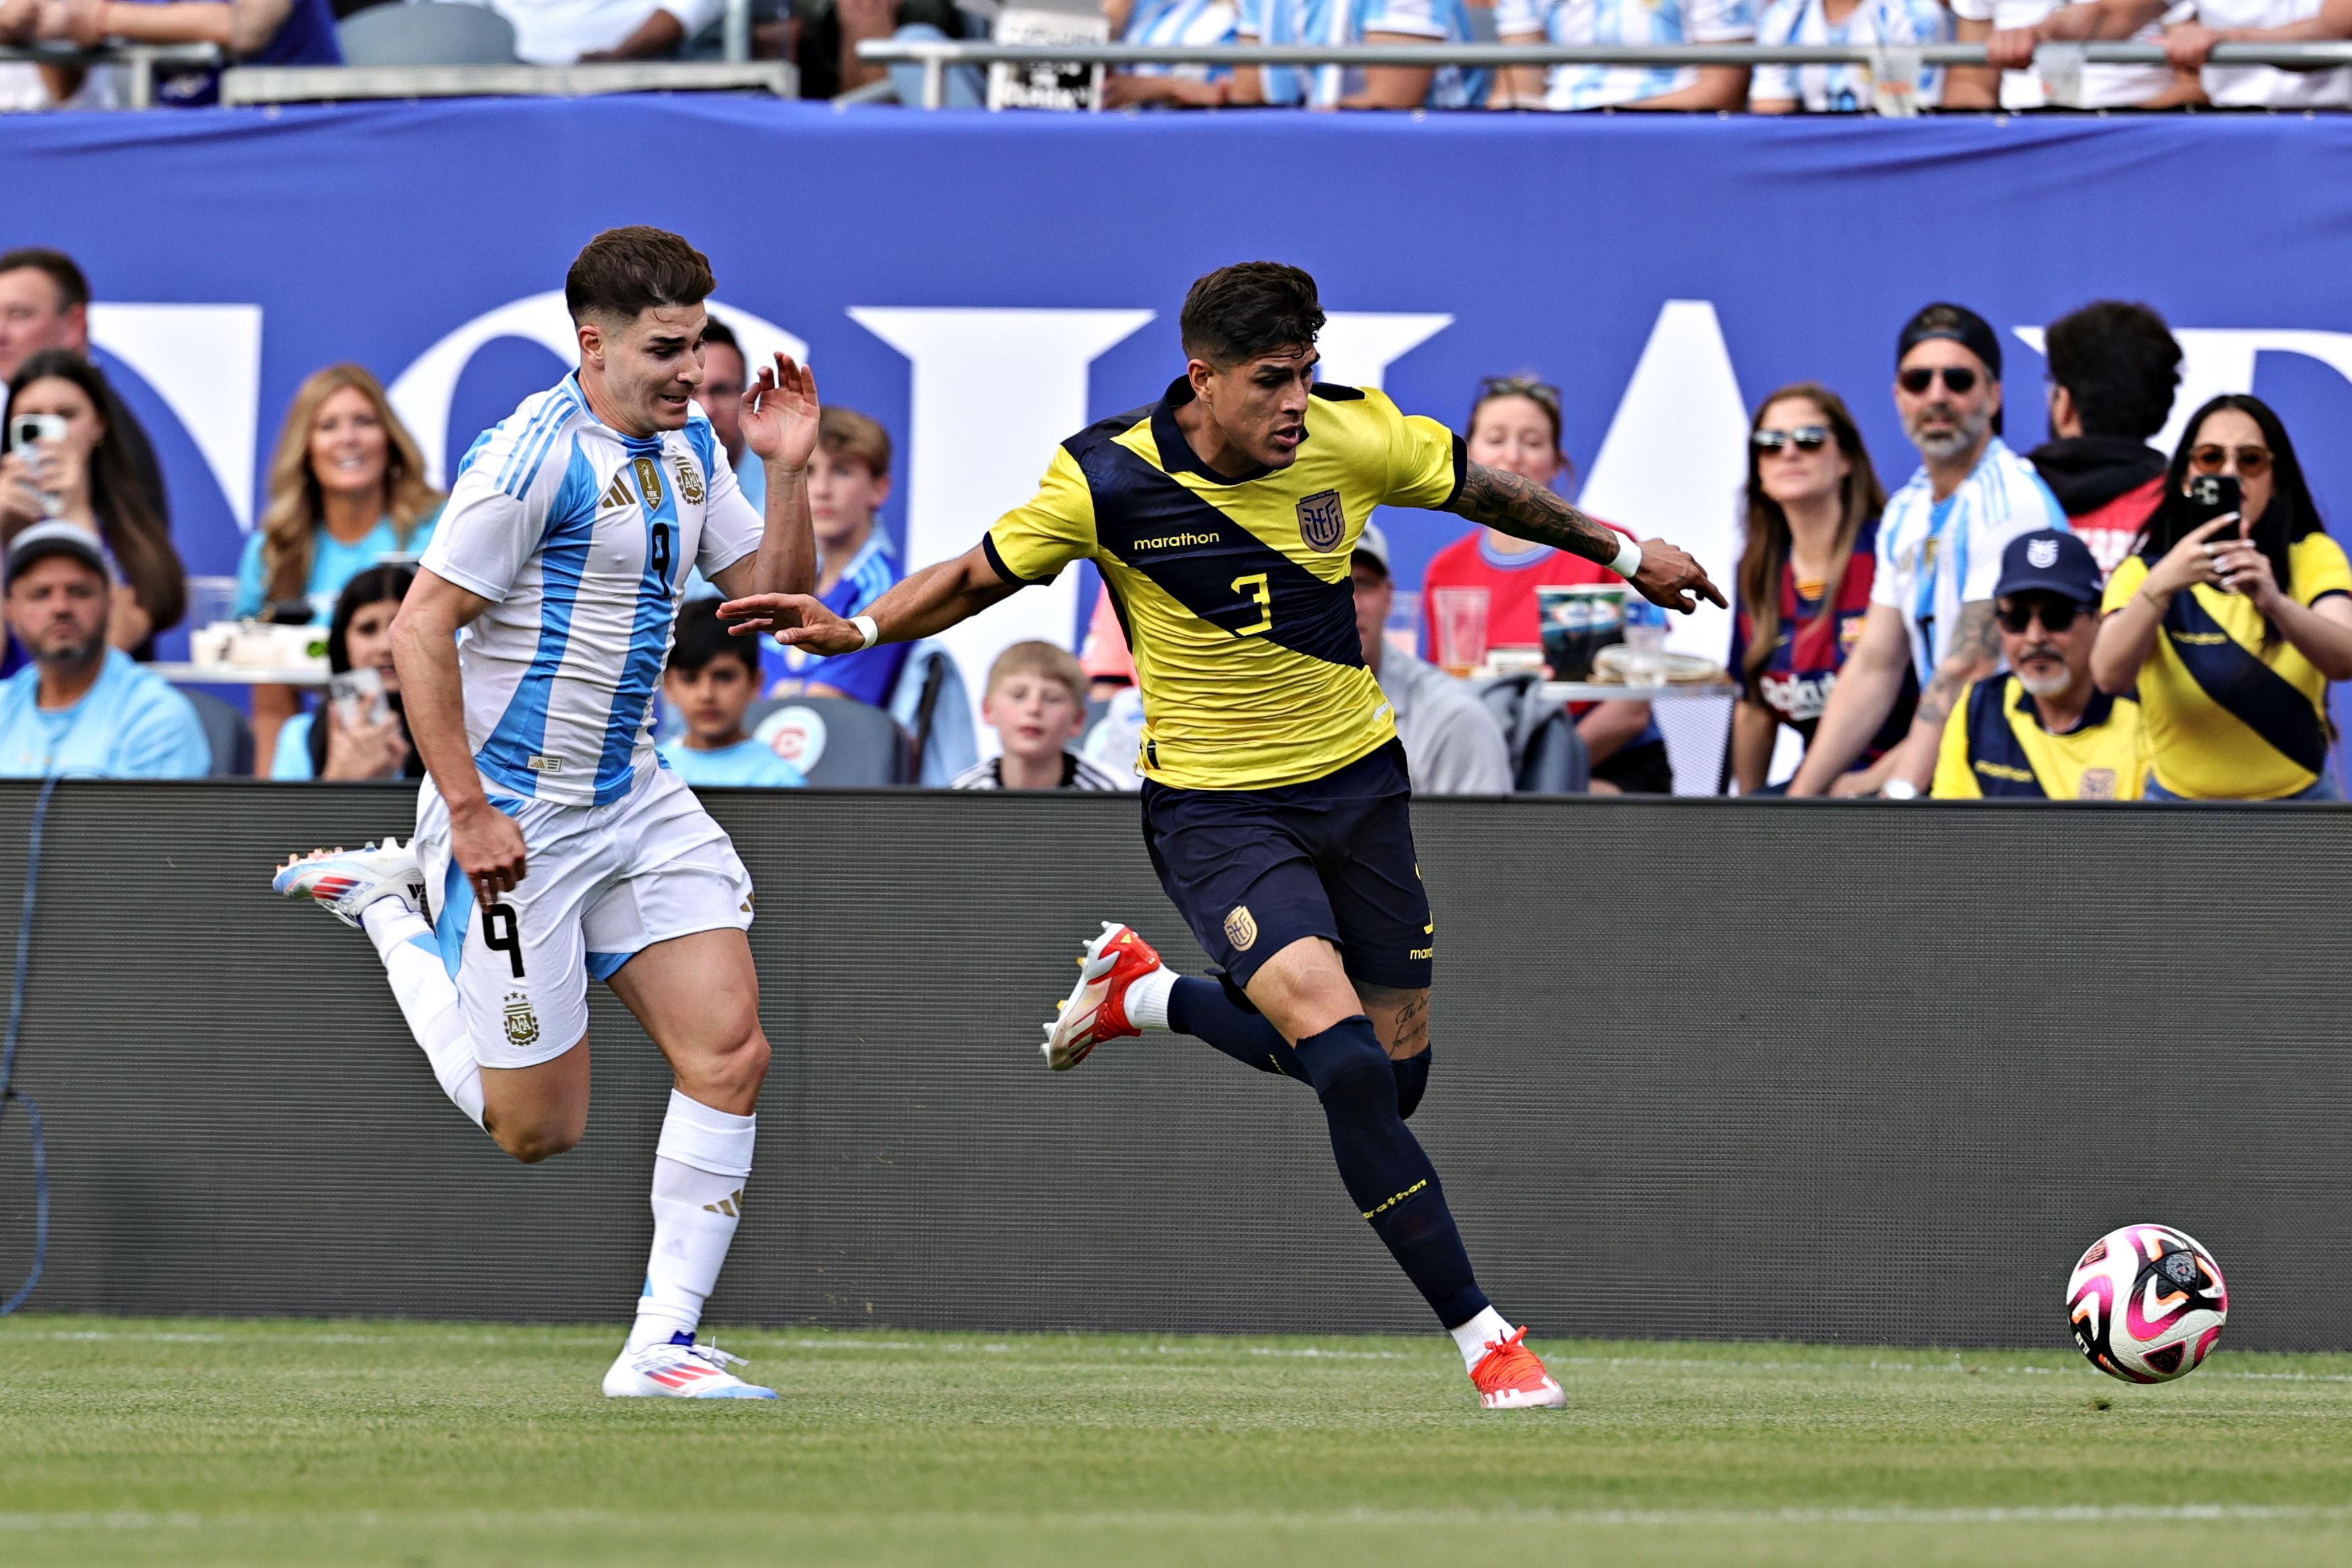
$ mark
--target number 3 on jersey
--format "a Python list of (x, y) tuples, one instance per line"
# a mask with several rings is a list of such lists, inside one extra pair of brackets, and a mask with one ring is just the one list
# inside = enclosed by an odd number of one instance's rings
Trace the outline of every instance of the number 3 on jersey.
[(1251, 636), (1269, 630), (1272, 626), (1270, 585), (1267, 573), (1256, 573), (1233, 579), (1232, 587), (1245, 602), (1254, 603), (1259, 607), (1259, 617), (1254, 623), (1234, 628), (1237, 636)]

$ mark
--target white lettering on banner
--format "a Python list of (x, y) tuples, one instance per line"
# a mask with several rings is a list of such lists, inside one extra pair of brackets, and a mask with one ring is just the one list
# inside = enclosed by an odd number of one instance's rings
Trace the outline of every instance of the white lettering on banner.
[[(2183, 352), (2182, 377), (2168, 423), (2150, 444), (2169, 456), (2176, 448), (2194, 411), (2215, 395), (2252, 392), (2258, 354), (2266, 352), (2292, 353), (2322, 362), (2352, 382), (2352, 333), (2303, 329), (2175, 329), (2173, 333)], [(2037, 326), (2013, 327), (2014, 335), (2037, 353), (2046, 355), (2044, 329)]]
[[(428, 482), (444, 488), (449, 414), (457, 383), (476, 353), (493, 340), (513, 337), (541, 344), (568, 369), (578, 364), (579, 343), (561, 289), (520, 299), (475, 317), (434, 342), (393, 381), (387, 393), (394, 408), (423, 448)], [(713, 300), (706, 301), (709, 313), (735, 330), (751, 375), (778, 351), (804, 361), (805, 342), (767, 320)]]
[[(852, 308), (849, 315), (911, 362), (905, 565), (909, 571), (961, 554), (1004, 512), (1030, 500), (1055, 446), (1087, 424), (1088, 368), (1093, 361), (1155, 317), (1149, 310), (906, 309)], [(1070, 569), (1048, 587), (1021, 593), (940, 636), (963, 672), (983, 757), (999, 748), (977, 713), (986, 671), (999, 652), (1013, 642), (1038, 638), (1068, 647), (1074, 637), (1078, 573)]]
[(209, 468), (240, 528), (249, 531), (253, 523), (262, 307), (252, 304), (92, 303), (87, 311), (91, 342), (131, 368), (169, 407)]
[(1387, 366), (1453, 323), (1452, 314), (1333, 311), (1328, 313), (1318, 343), (1320, 354), (1317, 378), (1342, 385), (1383, 390)]
[[(1747, 413), (1714, 306), (1706, 300), (1667, 300), (1662, 308), (1578, 500), (1582, 509), (1645, 537), (1666, 537), (1691, 552), (1719, 586), (1730, 583), (1738, 548), (1737, 503), (1746, 479)], [(1715, 793), (1729, 708), (1720, 701), (1672, 701), (1653, 707), (1673, 762), (1678, 795)], [(1727, 657), (1731, 628), (1729, 614), (1703, 601), (1695, 615), (1671, 617), (1669, 646), (1720, 662)]]

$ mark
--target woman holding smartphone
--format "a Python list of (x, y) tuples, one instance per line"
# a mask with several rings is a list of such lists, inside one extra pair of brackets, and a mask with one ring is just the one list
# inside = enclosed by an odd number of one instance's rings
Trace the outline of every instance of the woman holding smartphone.
[(408, 736), (392, 652), (391, 626), (415, 574), (406, 566), (386, 565), (363, 570), (346, 584), (335, 605), (326, 644), (331, 677), (327, 698), (316, 713), (296, 713), (278, 730), (268, 776), (276, 780), (364, 781), (423, 777), (425, 770)]
[(0, 487), (7, 490), (4, 510), (13, 521), (8, 538), (32, 521), (55, 519), (73, 522), (100, 536), (117, 564), (121, 580), (110, 615), (109, 641), (139, 659), (152, 658), (153, 635), (177, 624), (186, 610), (186, 576), (164, 521), (152, 510), (122, 443), (114, 438), (104, 412), (113, 402), (101, 373), (72, 351), (50, 349), (25, 359), (9, 387), (5, 424), (10, 448), (0, 461)]
[(2352, 563), (2325, 531), (2287, 434), (2273, 410), (2251, 395), (2226, 395), (2200, 407), (2169, 466), (2163, 500), (2106, 585), (2091, 671), (2101, 690), (2120, 697), (2137, 686), (2152, 766), (2147, 799), (2337, 800), (2344, 796), (2327, 773), (2326, 686), (2352, 677)]

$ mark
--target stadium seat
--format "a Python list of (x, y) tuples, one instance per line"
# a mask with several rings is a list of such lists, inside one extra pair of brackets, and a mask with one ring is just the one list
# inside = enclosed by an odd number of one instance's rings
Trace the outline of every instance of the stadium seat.
[(433, 0), (407, 4), (395, 0), (357, 11), (338, 26), (338, 37), (346, 65), (356, 67), (404, 67), (516, 63), (514, 26), (488, 5)]
[(887, 711), (849, 699), (794, 697), (761, 700), (745, 711), (744, 726), (751, 733), (800, 768), (811, 785), (824, 787), (887, 786), (906, 783), (908, 775), (908, 742), (905, 732)]
[(181, 694), (192, 704), (202, 725), (213, 757), (209, 773), (214, 776), (250, 776), (255, 758), (255, 737), (245, 714), (230, 703), (204, 691), (182, 689)]

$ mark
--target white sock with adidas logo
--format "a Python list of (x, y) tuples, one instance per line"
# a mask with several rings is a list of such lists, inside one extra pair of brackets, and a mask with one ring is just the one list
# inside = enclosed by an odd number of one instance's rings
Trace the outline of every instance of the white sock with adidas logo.
[(751, 1172), (757, 1116), (734, 1115), (701, 1103), (673, 1089), (657, 1146), (652, 1189), (655, 1234), (646, 1279), (627, 1347), (633, 1351), (697, 1330), (704, 1304), (715, 1284), (739, 1223), (743, 1186)]

